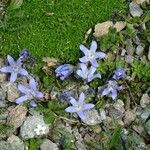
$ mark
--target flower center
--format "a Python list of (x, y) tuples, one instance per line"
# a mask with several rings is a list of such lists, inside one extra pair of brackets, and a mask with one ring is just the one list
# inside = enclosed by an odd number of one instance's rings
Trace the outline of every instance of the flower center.
[(18, 73), (20, 68), (20, 66), (17, 66), (15, 63), (13, 66), (12, 64), (12, 68), (15, 73)]
[(82, 106), (77, 104), (76, 106), (75, 104), (75, 108), (77, 112), (81, 111), (82, 110)]
[(86, 57), (87, 55), (87, 59), (90, 60), (94, 59), (95, 55), (93, 54), (89, 51), (88, 50)]

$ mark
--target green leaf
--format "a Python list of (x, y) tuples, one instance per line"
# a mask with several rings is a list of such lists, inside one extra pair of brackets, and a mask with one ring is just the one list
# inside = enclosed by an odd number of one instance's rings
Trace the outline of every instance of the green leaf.
[(12, 10), (20, 8), (23, 3), (23, 0), (11, 0), (11, 2), (8, 8), (10, 10)]
[(121, 127), (117, 127), (114, 131), (113, 136), (112, 134), (111, 140), (109, 145), (109, 149), (113, 148), (118, 142), (120, 138), (121, 131)]
[(148, 12), (145, 16), (145, 17), (143, 21), (144, 23), (150, 21), (150, 12)]

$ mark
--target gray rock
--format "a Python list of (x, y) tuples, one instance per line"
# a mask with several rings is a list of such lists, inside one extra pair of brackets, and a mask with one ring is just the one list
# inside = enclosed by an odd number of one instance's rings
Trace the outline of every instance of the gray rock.
[(150, 121), (147, 121), (145, 127), (146, 130), (149, 135), (150, 135)]
[(150, 114), (150, 109), (146, 109), (142, 111), (140, 115), (141, 119), (145, 121), (149, 116)]
[(41, 115), (34, 115), (36, 116), (31, 116), (27, 117), (27, 118), (21, 127), (20, 131), (20, 135), (22, 138), (23, 139), (29, 139), (37, 137), (40, 137), (48, 134), (49, 132), (49, 126), (46, 124), (45, 123), (43, 119), (43, 116)]
[(150, 98), (146, 92), (145, 94), (143, 94), (141, 99), (140, 102), (141, 107), (143, 108), (147, 107), (150, 103)]
[(58, 144), (56, 144), (51, 141), (47, 139), (44, 139), (44, 140), (40, 147), (40, 150), (59, 150), (58, 146), (56, 145)]
[(6, 107), (7, 105), (7, 101), (5, 100), (6, 96), (6, 92), (2, 89), (0, 87), (0, 108)]
[(132, 110), (129, 110), (125, 111), (124, 123), (127, 125), (131, 124), (136, 118), (136, 113)]
[(87, 133), (86, 133), (84, 137), (84, 142), (87, 143), (88, 143), (93, 140), (93, 137)]
[(12, 150), (9, 144), (5, 141), (0, 141), (0, 150)]
[(134, 17), (139, 17), (143, 14), (143, 10), (141, 9), (139, 5), (134, 2), (131, 2), (129, 5), (130, 10), (130, 14)]
[(100, 116), (101, 120), (106, 120), (106, 113), (104, 109), (102, 107), (100, 110), (99, 108)]
[(128, 64), (132, 64), (134, 60), (134, 57), (130, 55), (125, 55), (125, 60)]
[(137, 46), (136, 49), (136, 54), (140, 56), (144, 55), (143, 54), (144, 48), (141, 44)]
[(86, 111), (85, 110), (85, 114), (86, 118), (83, 120), (82, 120), (85, 124), (90, 125), (94, 125), (98, 124), (102, 122), (101, 118), (97, 111), (98, 110), (93, 109), (92, 110)]
[(138, 125), (133, 125), (132, 127), (134, 131), (135, 131), (140, 134), (144, 131), (144, 128), (142, 126)]
[(82, 142), (78, 140), (78, 141), (75, 142), (75, 147), (76, 145), (77, 150), (87, 150), (85, 144)]
[(122, 113), (124, 113), (125, 110), (123, 101), (118, 99), (113, 105), (115, 109), (121, 112)]
[(11, 109), (8, 115), (7, 122), (9, 124), (14, 126), (14, 128), (16, 128), (20, 127), (25, 120), (26, 119), (27, 109), (26, 107), (19, 105), (15, 107), (16, 108)]
[(18, 137), (14, 135), (10, 136), (7, 140), (7, 143), (9, 143), (11, 147), (11, 150), (24, 150), (24, 144), (22, 140)]
[(7, 92), (7, 100), (11, 102), (15, 102), (15, 101), (20, 95), (20, 93), (17, 87), (17, 84), (16, 83), (6, 82), (1, 84), (1, 88), (6, 92)]

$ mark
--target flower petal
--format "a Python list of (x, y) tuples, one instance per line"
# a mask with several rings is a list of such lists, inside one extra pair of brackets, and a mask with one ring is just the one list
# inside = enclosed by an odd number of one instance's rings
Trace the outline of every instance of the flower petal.
[(102, 91), (102, 96), (108, 95), (110, 93), (110, 89), (109, 88), (105, 88), (103, 92)]
[(115, 100), (117, 96), (117, 90), (113, 90), (112, 93), (112, 95), (111, 96), (113, 100)]
[(76, 100), (72, 97), (70, 97), (70, 102), (73, 106), (78, 104)]
[(9, 55), (7, 55), (7, 60), (9, 63), (11, 65), (15, 63), (14, 59)]
[(89, 76), (88, 77), (88, 82), (92, 81), (94, 78), (101, 78), (101, 76), (98, 72), (97, 74), (95, 74), (92, 76), (93, 75)]
[(83, 110), (88, 110), (92, 109), (95, 105), (93, 104), (86, 104), (83, 106)]
[(97, 48), (97, 42), (96, 41), (92, 41), (90, 49), (91, 52), (95, 52)]
[(85, 47), (85, 46), (81, 44), (80, 46), (80, 50), (86, 55), (89, 50), (89, 49)]
[(20, 97), (16, 99), (16, 103), (19, 104), (29, 99), (30, 98), (26, 95), (21, 97)]
[(30, 84), (31, 89), (36, 90), (36, 83), (35, 79), (31, 77), (29, 81), (29, 86)]
[(12, 70), (10, 66), (6, 66), (8, 67), (2, 67), (0, 70), (2, 72), (8, 73), (13, 71)]
[(78, 116), (82, 119), (80, 120), (84, 120), (86, 117), (84, 113), (85, 112), (80, 111), (82, 112), (77, 112)]
[(25, 94), (29, 94), (31, 90), (26, 87), (23, 85), (19, 84), (18, 87), (19, 91), (20, 91)]
[(85, 56), (81, 58), (79, 58), (80, 62), (84, 63), (88, 62), (88, 60), (86, 56)]
[(83, 78), (84, 78), (83, 72), (80, 70), (78, 70), (76, 71), (77, 75), (78, 75)]
[(12, 72), (10, 78), (10, 82), (15, 82), (17, 78), (17, 73)]
[(96, 68), (92, 66), (91, 66), (89, 70), (89, 76), (93, 76), (94, 72), (95, 74)]
[(80, 63), (80, 67), (83, 73), (86, 73), (88, 70), (86, 64), (82, 63)]
[(43, 98), (44, 96), (42, 92), (37, 92), (36, 95), (37, 98)]
[(90, 61), (93, 67), (98, 67), (99, 65), (96, 60), (97, 59), (94, 59)]
[(96, 56), (98, 56), (96, 58), (102, 59), (107, 55), (105, 53), (101, 52), (96, 52)]
[(85, 97), (84, 93), (82, 92), (79, 97), (79, 101), (80, 105), (83, 105)]
[(76, 109), (72, 106), (68, 107), (64, 110), (67, 112), (73, 113), (76, 112)]
[(28, 73), (25, 69), (21, 68), (19, 71), (19, 74), (26, 76), (28, 75)]
[(38, 104), (34, 101), (31, 101), (30, 104), (32, 107), (36, 107), (37, 105)]

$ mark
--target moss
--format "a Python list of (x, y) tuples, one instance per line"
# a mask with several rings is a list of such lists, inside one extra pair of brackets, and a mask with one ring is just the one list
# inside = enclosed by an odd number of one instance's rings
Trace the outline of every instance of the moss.
[(12, 128), (13, 130), (13, 126), (11, 125), (9, 125), (4, 123), (0, 123), (0, 136), (1, 136), (9, 134), (9, 132)]
[[(91, 0), (87, 0), (83, 1), (79, 0), (54, 0), (56, 1), (48, 0), (44, 1), (38, 0), (25, 0), (21, 8), (13, 11), (8, 12), (9, 18), (7, 22), (7, 26), (4, 32), (1, 28), (0, 30), (2, 37), (0, 49), (0, 55), (5, 55), (9, 53), (10, 54), (17, 56), (19, 51), (24, 48), (28, 48), (31, 52), (37, 59), (40, 63), (42, 57), (48, 56), (61, 59), (64, 62), (76, 62), (80, 54), (79, 49), (79, 45), (84, 39), (84, 35), (87, 30), (98, 22), (107, 21), (110, 17), (112, 12), (115, 10), (122, 14), (125, 12), (126, 6), (124, 0), (95, 0), (94, 2)], [(47, 15), (50, 13), (54, 13), (54, 15)]]

